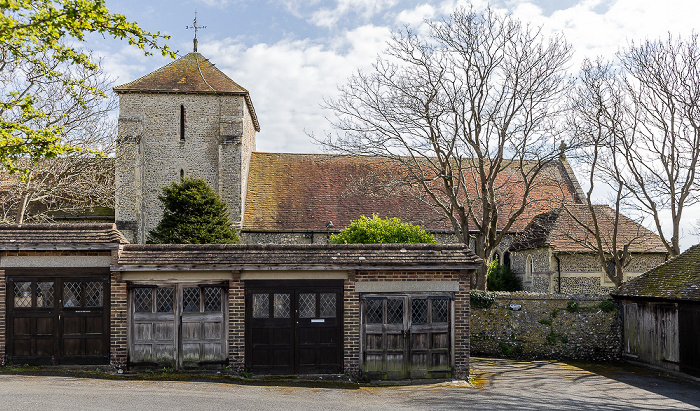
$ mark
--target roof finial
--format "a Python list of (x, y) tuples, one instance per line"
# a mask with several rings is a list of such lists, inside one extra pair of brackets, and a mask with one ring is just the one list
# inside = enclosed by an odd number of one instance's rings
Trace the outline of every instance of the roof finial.
[(199, 29), (203, 29), (207, 27), (205, 26), (198, 26), (197, 23), (197, 12), (195, 9), (195, 16), (193, 21), (193, 25), (189, 26), (186, 26), (186, 29), (194, 29), (193, 50), (195, 52), (197, 52), (197, 43), (198, 45), (197, 36), (197, 32)]

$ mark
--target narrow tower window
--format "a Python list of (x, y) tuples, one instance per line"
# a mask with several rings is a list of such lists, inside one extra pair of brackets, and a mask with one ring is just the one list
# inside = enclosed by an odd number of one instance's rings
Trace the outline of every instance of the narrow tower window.
[(185, 141), (185, 110), (184, 105), (180, 105), (180, 139), (181, 141)]
[(180, 172), (180, 178), (181, 180), (184, 178), (185, 172), (184, 174), (184, 169), (181, 169)]

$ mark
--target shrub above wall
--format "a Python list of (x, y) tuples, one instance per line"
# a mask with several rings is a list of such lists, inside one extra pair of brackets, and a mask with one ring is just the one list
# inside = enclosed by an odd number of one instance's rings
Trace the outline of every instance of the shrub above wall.
[(479, 308), (474, 304), (470, 313), (471, 341), (471, 354), (476, 355), (525, 359), (549, 359), (554, 360), (571, 359), (595, 361), (617, 360), (621, 357), (622, 343), (622, 332), (619, 311), (615, 303), (604, 297), (556, 295), (524, 292), (498, 292), (492, 305), (487, 308)]

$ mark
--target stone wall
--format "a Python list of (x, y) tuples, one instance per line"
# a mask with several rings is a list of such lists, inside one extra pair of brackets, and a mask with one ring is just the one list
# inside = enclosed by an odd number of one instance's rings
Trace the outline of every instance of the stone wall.
[[(586, 297), (555, 294), (520, 293), (499, 293), (494, 304), (489, 309), (472, 307), (470, 318), (471, 322), (471, 355), (477, 355), (525, 359), (571, 359), (599, 361), (620, 359), (622, 343), (621, 319), (617, 308), (607, 312), (600, 307), (606, 297)], [(578, 305), (577, 310), (566, 308), (574, 303)], [(519, 310), (512, 310), (510, 305), (521, 305)]]
[[(255, 148), (255, 132), (243, 95), (204, 95), (177, 93), (121, 93), (120, 97), (120, 110), (116, 156), (115, 203), (115, 219), (120, 229), (132, 231), (134, 235), (126, 234), (139, 243), (143, 243), (148, 232), (160, 221), (162, 214), (161, 205), (157, 198), (161, 191), (161, 187), (178, 180), (182, 175), (202, 178), (227, 202), (234, 224), (240, 225), (245, 184), (250, 154)], [(185, 127), (184, 140), (180, 135), (180, 106), (185, 108)]]

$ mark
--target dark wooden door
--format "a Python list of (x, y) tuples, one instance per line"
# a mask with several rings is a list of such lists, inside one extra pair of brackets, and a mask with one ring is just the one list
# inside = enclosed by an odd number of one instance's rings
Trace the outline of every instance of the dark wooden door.
[(452, 300), (450, 296), (438, 295), (366, 295), (361, 299), (362, 321), (362, 373), (373, 379), (385, 379), (392, 380), (410, 378), (449, 378), (452, 374), (451, 340), (452, 330)]
[(679, 314), (678, 318), (679, 326), (680, 366), (682, 372), (700, 377), (700, 304), (684, 303), (679, 303)]
[(132, 365), (153, 366), (169, 366), (177, 368), (201, 368), (209, 366), (220, 366), (225, 363), (228, 355), (227, 350), (225, 315), (226, 288), (219, 285), (175, 284), (156, 286), (138, 285), (130, 289), (131, 321), (131, 330), (129, 360)]
[(337, 373), (342, 371), (342, 281), (309, 282), (305, 281), (247, 281), (246, 286), (246, 365), (253, 373), (264, 374), (286, 374)]
[(8, 316), (7, 333), (8, 339), (7, 354), (11, 362), (34, 364), (106, 364), (109, 360), (109, 287), (107, 269), (43, 269), (39, 277), (36, 269), (11, 269), (7, 279), (7, 310)]

